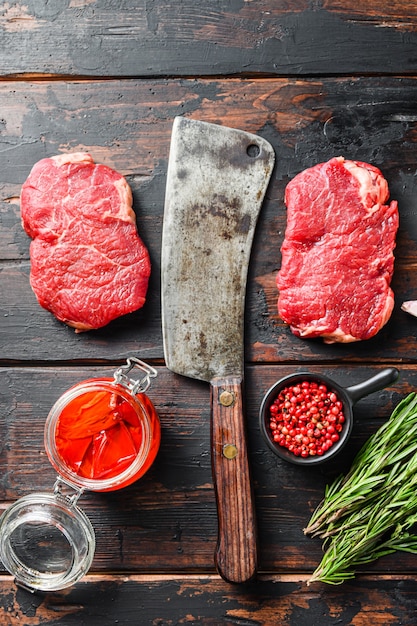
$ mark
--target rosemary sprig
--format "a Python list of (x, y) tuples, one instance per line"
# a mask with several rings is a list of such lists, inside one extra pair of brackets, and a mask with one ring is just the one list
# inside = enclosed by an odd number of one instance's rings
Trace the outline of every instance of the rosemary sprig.
[(321, 562), (308, 582), (321, 581), (330, 584), (339, 584), (354, 577), (356, 567), (398, 550), (417, 553), (417, 535), (410, 532), (417, 520), (417, 393), (411, 393), (398, 404), (391, 416), (365, 444), (356, 456), (348, 473), (339, 477), (326, 488), (324, 498), (313, 514), (304, 532), (309, 535), (321, 537), (324, 541), (323, 546), (324, 552)]

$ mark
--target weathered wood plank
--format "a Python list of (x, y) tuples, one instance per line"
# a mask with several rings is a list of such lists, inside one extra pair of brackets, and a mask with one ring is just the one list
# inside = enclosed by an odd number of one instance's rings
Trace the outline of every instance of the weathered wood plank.
[[(217, 521), (210, 460), (209, 386), (173, 374), (161, 366), (149, 392), (161, 418), (162, 442), (159, 454), (150, 471), (137, 483), (126, 489), (106, 494), (85, 493), (79, 503), (93, 522), (97, 535), (97, 548), (92, 570), (97, 572), (120, 571), (129, 573), (188, 572), (214, 572), (214, 554), (217, 532)], [(253, 366), (246, 370), (246, 409), (250, 457), (260, 537), (260, 570), (266, 572), (311, 572), (320, 560), (321, 543), (304, 536), (303, 530), (314, 508), (322, 498), (326, 483), (342, 471), (347, 470), (359, 446), (387, 419), (396, 403), (416, 386), (416, 366), (402, 367), (400, 380), (391, 387), (360, 400), (355, 407), (355, 423), (353, 435), (345, 451), (335, 461), (309, 471), (278, 460), (262, 440), (258, 424), (258, 414), (263, 395), (278, 378), (296, 371), (296, 366)], [(52, 490), (56, 475), (46, 456), (43, 445), (44, 422), (52, 405), (68, 387), (87, 378), (113, 374), (110, 368), (0, 368), (1, 407), (0, 424), (0, 509), (4, 508), (25, 494)], [(311, 370), (334, 376), (336, 381), (346, 387), (365, 380), (376, 372), (378, 368), (359, 366), (311, 367)], [(416, 567), (416, 557), (403, 554), (385, 559), (366, 568), (375, 572), (414, 572)]]
[(393, 4), (383, 0), (358, 5), (354, 0), (317, 2), (286, 2), (272, 3), (265, 0), (222, 0), (208, 4), (202, 0), (171, 1), (167, 2), (96, 0), (57, 1), (50, 3), (29, 0), (23, 4), (5, 3), (0, 13), (2, 75), (37, 74), (72, 76), (168, 76), (257, 74), (298, 75), (373, 73), (415, 73), (417, 66), (415, 51), (417, 39), (416, 6), (414, 2), (397, 2)]
[[(416, 166), (417, 80), (412, 78), (359, 78), (224, 80), (117, 80), (89, 82), (0, 82), (0, 109), (3, 122), (0, 149), (0, 360), (115, 360), (136, 352), (146, 358), (161, 359), (163, 355), (160, 322), (160, 253), (166, 171), (172, 122), (178, 114), (257, 132), (270, 141), (276, 152), (277, 164), (260, 217), (252, 252), (248, 290), (246, 350), (247, 360), (259, 362), (367, 360), (414, 360), (412, 346), (417, 332), (417, 321), (400, 310), (401, 301), (416, 298), (415, 273), (417, 250), (417, 198), (415, 176)], [(325, 346), (320, 342), (297, 340), (281, 323), (277, 314), (275, 277), (280, 265), (280, 248), (286, 221), (283, 199), (285, 185), (299, 170), (340, 154), (378, 165), (388, 179), (393, 197), (399, 200), (400, 224), (396, 252), (397, 263), (393, 286), (397, 297), (397, 306), (390, 322), (374, 339), (357, 345)], [(127, 176), (133, 191), (139, 231), (150, 251), (153, 268), (147, 303), (141, 311), (116, 321), (100, 331), (77, 335), (39, 307), (29, 287), (29, 240), (20, 226), (19, 199), (20, 188), (34, 163), (45, 156), (79, 149), (90, 151), (96, 160), (114, 167)]]
[(336, 623), (340, 626), (398, 626), (414, 624), (417, 605), (417, 584), (413, 575), (401, 579), (388, 575), (377, 577), (364, 576), (355, 582), (334, 588), (315, 585), (315, 589), (306, 586), (306, 576), (260, 576), (258, 580), (244, 586), (226, 584), (216, 576), (108, 576), (89, 576), (69, 590), (52, 594), (31, 594), (15, 587), (9, 577), (0, 577), (0, 604), (3, 608), (1, 614), (2, 626), (39, 626), (56, 624), (60, 626), (110, 626), (116, 625), (165, 626), (188, 623), (209, 626), (226, 625), (276, 626), (286, 624), (331, 626)]

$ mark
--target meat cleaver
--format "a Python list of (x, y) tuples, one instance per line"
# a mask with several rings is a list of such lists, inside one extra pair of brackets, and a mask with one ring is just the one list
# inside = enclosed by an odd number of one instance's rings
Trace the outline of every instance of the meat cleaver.
[(173, 124), (168, 167), (163, 225), (161, 270), (162, 326), (166, 366), (177, 374), (209, 382), (211, 387), (211, 447), (213, 479), (218, 513), (218, 539), (215, 556), (216, 569), (226, 581), (239, 583), (249, 580), (256, 574), (257, 564), (256, 519), (250, 477), (243, 408), (244, 342), (244, 317), (246, 282), (252, 241), (258, 216), (273, 168), (275, 157), (272, 146), (263, 138), (243, 131), (205, 122), (176, 117)]

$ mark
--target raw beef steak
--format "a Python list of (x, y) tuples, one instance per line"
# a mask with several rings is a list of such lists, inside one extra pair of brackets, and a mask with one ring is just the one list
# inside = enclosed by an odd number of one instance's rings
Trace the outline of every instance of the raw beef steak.
[(151, 266), (148, 252), (137, 232), (135, 215), (132, 208), (132, 193), (124, 177), (109, 167), (95, 163), (88, 153), (74, 153), (44, 159), (35, 164), (21, 190), (21, 215), (23, 228), (33, 240), (30, 246), (31, 269), (30, 282), (40, 305), (51, 312), (61, 321), (75, 328), (77, 332), (103, 327), (115, 318), (139, 309), (145, 302)]
[(359, 341), (371, 338), (384, 326), (393, 311), (394, 299), (390, 284), (393, 273), (395, 238), (398, 227), (397, 201), (387, 203), (389, 196), (388, 184), (378, 169), (372, 165), (339, 157), (305, 170), (299, 174), (287, 185), (285, 196), (287, 211), (287, 225), (282, 249), (282, 264), (277, 276), (279, 314), (283, 321), (289, 324), (293, 333), (301, 337), (322, 337), (326, 343)]

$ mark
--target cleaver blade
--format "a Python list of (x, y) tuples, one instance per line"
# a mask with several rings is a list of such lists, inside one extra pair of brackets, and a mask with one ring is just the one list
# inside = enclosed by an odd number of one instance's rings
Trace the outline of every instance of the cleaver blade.
[(274, 165), (275, 155), (272, 146), (263, 138), (245, 131), (176, 116), (173, 124), (167, 176), (162, 240), (161, 279), (162, 327), (166, 366), (177, 374), (209, 382), (211, 390), (211, 447), (212, 469), (218, 516), (218, 539), (214, 560), (219, 574), (228, 582), (244, 582), (256, 575), (257, 565), (256, 518), (250, 476), (244, 415), (243, 383), (244, 373), (244, 319), (246, 284), (251, 248), (257, 220)]

